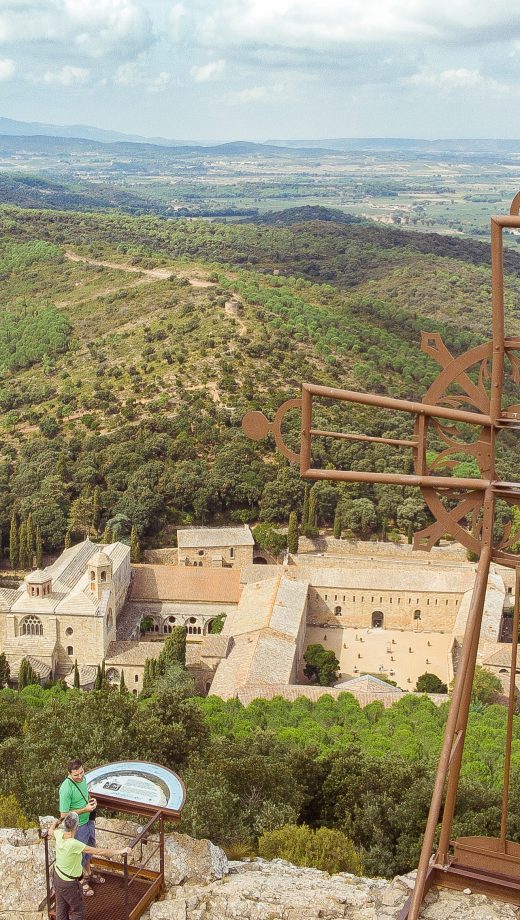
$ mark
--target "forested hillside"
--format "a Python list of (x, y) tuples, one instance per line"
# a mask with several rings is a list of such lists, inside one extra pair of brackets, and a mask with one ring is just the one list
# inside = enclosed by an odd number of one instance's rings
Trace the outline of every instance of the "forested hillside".
[[(290, 510), (302, 511), (303, 489), (297, 469), (275, 458), (270, 441), (257, 445), (243, 437), (239, 424), (246, 410), (259, 407), (271, 416), (284, 399), (297, 395), (303, 380), (420, 398), (438, 372), (434, 362), (418, 350), (420, 330), (440, 330), (448, 347), (458, 353), (490, 336), (490, 252), (484, 244), (334, 220), (334, 214), (303, 210), (254, 225), (21, 209), (5, 207), (0, 212), (0, 271), (2, 279), (2, 310), (0, 316), (0, 423), (4, 432), (0, 469), (2, 493), (1, 523), (5, 547), (13, 511), (22, 521), (31, 513), (48, 551), (60, 550), (67, 535), (101, 534), (108, 522), (114, 536), (125, 536), (134, 524), (144, 542), (161, 543), (178, 523), (228, 520), (286, 522)], [(316, 489), (318, 523), (331, 526), (339, 501), (343, 527), (370, 534), (396, 525), (402, 531), (423, 526), (427, 519), (423, 503), (413, 490), (319, 484)], [(316, 462), (348, 465), (357, 469), (404, 469), (411, 459), (386, 446), (318, 442)], [(323, 408), (323, 420), (374, 434), (410, 433), (403, 420), (361, 410), (345, 419), (338, 409)], [(508, 333), (520, 334), (520, 257), (508, 252)], [(515, 446), (504, 437), (500, 471), (503, 478), (514, 479)]]

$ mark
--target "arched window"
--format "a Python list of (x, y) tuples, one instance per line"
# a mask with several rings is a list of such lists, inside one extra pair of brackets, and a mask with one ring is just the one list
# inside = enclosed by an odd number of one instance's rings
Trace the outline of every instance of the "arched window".
[(421, 620), (421, 611), (418, 609), (414, 611), (414, 613), (413, 617), (415, 621), (417, 621)]
[(334, 614), (337, 616), (340, 616), (342, 612), (342, 607), (340, 606), (336, 606), (334, 610)]
[(94, 570), (91, 570), (90, 575), (90, 577), (91, 581), (95, 581), (96, 575)]
[(74, 650), (72, 646), (67, 646), (67, 655), (69, 656), (73, 656), (74, 652)]
[(114, 683), (119, 682), (120, 678), (120, 672), (115, 668), (109, 668), (106, 673), (106, 680), (110, 683)]
[(38, 617), (31, 615), (24, 619), (21, 624), (21, 634), (27, 636), (39, 636), (43, 635), (43, 627), (42, 623)]
[(106, 573), (107, 572), (103, 571), (101, 573), (101, 580), (102, 582), (106, 582), (106, 577), (107, 579)]
[(383, 628), (384, 624), (384, 614), (380, 611), (374, 611), (372, 614), (372, 628)]

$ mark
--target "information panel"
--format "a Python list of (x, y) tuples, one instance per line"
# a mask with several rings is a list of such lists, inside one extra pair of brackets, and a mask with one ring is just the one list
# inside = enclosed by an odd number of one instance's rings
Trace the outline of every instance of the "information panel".
[(180, 812), (185, 802), (185, 789), (181, 780), (173, 771), (152, 763), (133, 761), (126, 761), (106, 765), (90, 771), (86, 774), (87, 785), (90, 793), (101, 800), (110, 799), (122, 803), (130, 803), (167, 812)]

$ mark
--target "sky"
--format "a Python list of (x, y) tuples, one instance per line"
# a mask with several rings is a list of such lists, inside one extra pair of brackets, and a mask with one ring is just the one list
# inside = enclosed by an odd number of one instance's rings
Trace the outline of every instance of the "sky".
[(179, 0), (0, 0), (0, 117), (57, 124), (85, 124), (135, 134), (186, 140), (249, 140), (357, 137), (466, 137), (511, 138), (520, 137), (520, 0)]

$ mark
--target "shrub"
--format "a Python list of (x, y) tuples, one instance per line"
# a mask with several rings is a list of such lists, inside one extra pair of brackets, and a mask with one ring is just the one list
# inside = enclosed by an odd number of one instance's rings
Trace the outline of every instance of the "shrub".
[(417, 679), (416, 688), (416, 692), (429, 693), (447, 693), (447, 685), (436, 675), (430, 672), (426, 672)]
[(349, 838), (340, 831), (322, 827), (315, 831), (307, 826), (286, 825), (285, 827), (263, 834), (259, 841), (259, 855), (266, 859), (282, 858), (298, 866), (307, 866), (323, 870), (330, 873), (347, 872), (357, 875), (363, 874), (363, 863), (360, 855)]
[(18, 828), (24, 830), (26, 830), (31, 827), (35, 826), (23, 813), (16, 797), (13, 794), (0, 797), (0, 827)]

